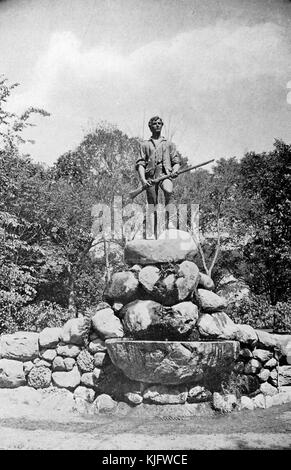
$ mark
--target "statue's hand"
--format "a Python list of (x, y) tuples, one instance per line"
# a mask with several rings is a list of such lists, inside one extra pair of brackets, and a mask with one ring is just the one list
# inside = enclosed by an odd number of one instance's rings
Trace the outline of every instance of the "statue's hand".
[(150, 179), (145, 180), (143, 182), (143, 186), (150, 187), (152, 184), (152, 180)]
[(178, 175), (178, 170), (172, 170), (171, 173), (171, 178), (176, 178)]

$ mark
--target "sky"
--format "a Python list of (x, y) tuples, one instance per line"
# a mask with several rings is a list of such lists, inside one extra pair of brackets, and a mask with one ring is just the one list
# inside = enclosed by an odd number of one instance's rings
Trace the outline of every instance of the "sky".
[(10, 111), (21, 112), (30, 106), (40, 107), (51, 113), (50, 118), (34, 117), (35, 126), (26, 135), (36, 141), (34, 145), (26, 143), (23, 150), (31, 155), (35, 161), (51, 164), (63, 153), (75, 149), (85, 135), (103, 121), (114, 124), (131, 137), (149, 138), (148, 119), (159, 114), (165, 121), (164, 135), (172, 139), (181, 153), (193, 164), (216, 158), (242, 157), (246, 151), (270, 151), (275, 138), (281, 138), (291, 144), (291, 1), (285, 0), (160, 0), (0, 0), (0, 71), (11, 83), (16, 82), (20, 84), (13, 92), (8, 105)]

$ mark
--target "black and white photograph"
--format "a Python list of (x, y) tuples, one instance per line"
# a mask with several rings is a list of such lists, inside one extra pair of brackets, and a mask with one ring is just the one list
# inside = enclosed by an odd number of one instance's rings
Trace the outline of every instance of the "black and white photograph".
[(0, 0), (0, 451), (75, 450), (97, 451), (94, 464), (132, 468), (195, 464), (197, 451), (274, 451), (291, 449), (291, 176), (291, 0)]

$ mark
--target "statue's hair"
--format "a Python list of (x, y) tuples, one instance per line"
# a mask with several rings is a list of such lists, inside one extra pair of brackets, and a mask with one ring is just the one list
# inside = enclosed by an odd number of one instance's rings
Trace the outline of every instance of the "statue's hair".
[(163, 120), (159, 116), (155, 116), (151, 118), (148, 123), (149, 128), (151, 128), (151, 126), (155, 121), (159, 119), (160, 121), (161, 119), (162, 124), (164, 124)]

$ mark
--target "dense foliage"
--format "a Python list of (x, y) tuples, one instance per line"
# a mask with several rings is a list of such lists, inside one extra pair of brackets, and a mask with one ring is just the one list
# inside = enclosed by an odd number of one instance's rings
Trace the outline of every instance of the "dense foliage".
[[(122, 250), (125, 239), (112, 240), (112, 235), (96, 238), (92, 232), (92, 207), (99, 202), (110, 204), (116, 196), (123, 196), (123, 202), (127, 203), (126, 195), (138, 184), (134, 163), (138, 147), (138, 139), (129, 137), (113, 126), (103, 123), (87, 134), (77, 148), (59, 157), (56, 163), (49, 169), (35, 162), (21, 152), (26, 127), (30, 125), (33, 114), (49, 115), (42, 110), (31, 108), (20, 117), (6, 110), (6, 102), (16, 85), (9, 86), (3, 78), (0, 83), (0, 238), (0, 332), (22, 329), (37, 329), (60, 324), (71, 316), (75, 316), (101, 300), (105, 285), (112, 269), (123, 267)], [(197, 262), (201, 270), (210, 274), (217, 283), (226, 273), (246, 280), (254, 294), (232, 313), (235, 320), (262, 327), (290, 330), (290, 164), (291, 146), (275, 140), (274, 150), (263, 154), (248, 153), (239, 161), (235, 158), (218, 160), (212, 170), (201, 169), (176, 180), (175, 197), (177, 203), (199, 203), (200, 229), (200, 256)], [(93, 248), (98, 249), (98, 256), (90, 256)], [(144, 202), (144, 193), (134, 202)], [(183, 164), (187, 164), (187, 159), (183, 157)]]

